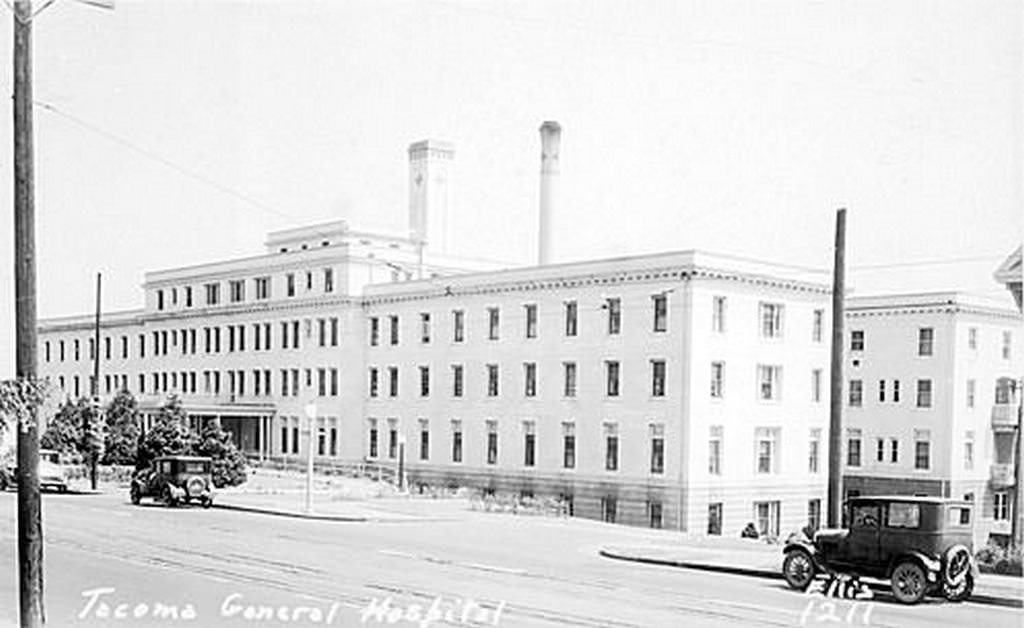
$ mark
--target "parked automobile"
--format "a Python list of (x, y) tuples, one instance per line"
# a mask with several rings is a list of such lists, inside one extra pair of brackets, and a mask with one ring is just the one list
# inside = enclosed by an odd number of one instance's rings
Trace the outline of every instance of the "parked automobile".
[[(38, 473), (40, 489), (52, 489), (62, 493), (68, 490), (67, 472), (61, 463), (59, 451), (40, 449), (39, 454), (39, 460)], [(0, 490), (5, 490), (9, 487), (16, 487), (18, 470), (13, 459), (10, 466), (0, 469)]]
[(919, 602), (926, 594), (939, 593), (952, 601), (963, 601), (971, 595), (978, 570), (974, 559), (972, 525), (972, 506), (970, 502), (933, 497), (887, 496), (850, 498), (844, 505), (844, 528), (818, 530), (811, 541), (793, 541), (784, 547), (783, 576), (792, 589), (805, 590), (818, 574), (840, 573), (889, 580), (893, 594), (900, 602), (911, 604)]
[(131, 482), (130, 495), (131, 503), (138, 505), (143, 497), (150, 497), (171, 506), (195, 501), (208, 508), (213, 504), (212, 459), (207, 457), (187, 456), (164, 456), (154, 459), (148, 468), (136, 472)]

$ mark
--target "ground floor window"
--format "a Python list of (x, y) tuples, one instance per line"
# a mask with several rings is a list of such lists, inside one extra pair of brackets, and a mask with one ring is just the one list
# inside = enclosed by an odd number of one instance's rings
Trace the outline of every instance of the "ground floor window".
[(812, 530), (816, 530), (820, 528), (821, 518), (821, 499), (812, 499), (808, 501), (808, 520), (807, 524)]
[(766, 501), (764, 502), (755, 502), (754, 507), (754, 516), (758, 532), (762, 536), (771, 536), (775, 537), (779, 536), (781, 503), (778, 501)]
[(288, 429), (286, 425), (281, 428), (281, 454), (288, 454)]
[(723, 504), (719, 502), (709, 504), (708, 511), (708, 516), (707, 535), (722, 535), (722, 514)]
[(662, 503), (657, 501), (650, 501), (648, 504), (649, 526), (656, 529), (661, 529), (663, 526), (663, 512)]
[(574, 497), (570, 494), (560, 494), (560, 500), (563, 504), (566, 516), (574, 516)]
[(617, 503), (616, 499), (613, 497), (605, 497), (601, 499), (602, 520), (609, 523), (614, 523), (616, 519)]
[(994, 501), (994, 519), (998, 521), (1009, 520), (1009, 502), (1008, 498), (1009, 494), (1004, 491), (993, 493)]

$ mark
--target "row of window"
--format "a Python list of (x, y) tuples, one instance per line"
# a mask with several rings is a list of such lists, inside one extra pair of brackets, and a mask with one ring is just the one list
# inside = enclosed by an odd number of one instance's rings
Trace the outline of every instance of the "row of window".
[[(162, 394), (174, 392), (185, 394), (202, 394), (219, 395), (223, 393), (235, 396), (251, 396), (262, 397), (274, 395), (272, 369), (220, 370), (166, 372), (138, 373), (136, 389), (131, 390), (128, 375), (110, 374), (104, 376), (106, 395), (123, 389), (139, 394)], [(339, 369), (335, 367), (314, 368), (304, 369), (280, 369), (279, 374), (278, 394), (283, 397), (299, 395), (303, 389), (303, 381), (306, 390), (313, 391), (319, 397), (335, 397), (339, 395)], [(63, 375), (58, 377), (57, 382), (62, 392), (78, 397), (82, 396), (81, 379), (76, 375), (71, 378), (71, 391), (67, 387), (68, 382)], [(252, 385), (247, 392), (247, 381)], [(91, 386), (92, 376), (88, 380)]]
[[(928, 357), (934, 355), (934, 344), (935, 338), (934, 329), (930, 327), (918, 328), (917, 356)], [(850, 330), (850, 352), (863, 352), (865, 348), (865, 330)], [(1011, 359), (1012, 351), (1012, 331), (1002, 331), (1002, 339), (1001, 354), (1003, 359)], [(978, 346), (978, 327), (969, 327), (967, 341), (969, 350), (976, 350)]]
[[(316, 455), (323, 456), (338, 456), (339, 432), (336, 417), (318, 418)], [(281, 421), (279, 446), (281, 454), (299, 454), (300, 438), (300, 417), (293, 417), (281, 416)]]
[[(780, 462), (779, 449), (781, 441), (781, 427), (757, 427), (754, 431), (755, 456), (753, 461), (756, 474), (778, 474)], [(724, 430), (722, 425), (714, 425), (709, 428), (708, 453), (708, 475), (721, 476), (724, 470)], [(821, 444), (821, 428), (814, 428), (809, 431), (808, 450), (808, 473), (818, 473), (820, 466)]]
[[(157, 311), (161, 311), (179, 305), (179, 291), (177, 287), (166, 289), (158, 289), (155, 294)], [(228, 302), (233, 304), (246, 302), (248, 280), (239, 279), (227, 281), (227, 290)], [(252, 294), (255, 300), (267, 300), (272, 298), (272, 282), (270, 276), (262, 276), (251, 279)], [(213, 306), (221, 304), (221, 282), (203, 283), (204, 305)], [(286, 273), (285, 278), (285, 297), (295, 297), (298, 293), (298, 287), (304, 276), (295, 273)], [(334, 293), (334, 269), (325, 267), (321, 272), (321, 286), (324, 293)], [(193, 286), (183, 286), (181, 292), (181, 300), (184, 307), (192, 308), (195, 300)], [(314, 271), (305, 271), (304, 277), (305, 292), (314, 291)]]
[[(929, 470), (931, 466), (931, 434), (929, 429), (914, 429), (913, 434), (913, 445), (914, 469), (921, 470)], [(901, 450), (900, 439), (895, 437), (876, 437), (875, 442), (875, 448), (874, 455), (876, 463), (887, 464), (896, 464), (900, 462)], [(846, 466), (851, 467), (861, 467), (864, 461), (863, 440), (862, 430), (858, 428), (848, 428), (847, 433), (847, 447)], [(969, 432), (970, 440), (966, 442), (964, 451), (965, 459), (965, 468), (973, 468), (974, 450), (973, 433)]]
[[(663, 398), (666, 394), (666, 361), (662, 359), (649, 360), (651, 380), (650, 396)], [(576, 362), (562, 362), (563, 379), (562, 394), (566, 397), (576, 397), (578, 388), (578, 366)], [(523, 391), (525, 396), (532, 397), (537, 395), (538, 370), (536, 362), (524, 362), (523, 367)], [(465, 393), (465, 365), (453, 363), (450, 367), (450, 389), (452, 397), (463, 397)], [(498, 364), (486, 364), (485, 368), (486, 384), (486, 397), (500, 397), (500, 368)], [(621, 367), (619, 361), (606, 361), (607, 379), (607, 394), (612, 397), (619, 396)], [(387, 396), (396, 398), (399, 394), (399, 367), (389, 365), (386, 369), (387, 377)], [(380, 397), (382, 368), (377, 367), (369, 367), (368, 393), (370, 397)], [(419, 377), (419, 396), (426, 397), (430, 395), (432, 383), (430, 367), (421, 365), (418, 369)]]
[[(663, 474), (665, 470), (665, 455), (664, 424), (652, 422), (649, 426), (649, 451), (650, 473)], [(604, 449), (604, 468), (608, 471), (617, 471), (619, 467), (620, 443), (618, 423), (603, 423)], [(562, 469), (575, 469), (577, 457), (576, 423), (566, 421), (562, 426)], [(524, 421), (522, 425), (522, 463), (524, 467), (536, 467), (537, 442), (536, 421)], [(450, 423), (450, 463), (462, 463), (464, 458), (463, 422), (454, 418)], [(497, 421), (487, 420), (486, 425), (486, 439), (484, 444), (486, 453), (486, 465), (497, 465), (499, 457), (499, 438)], [(419, 419), (418, 460), (431, 461), (431, 441), (430, 420)], [(370, 417), (368, 436), (368, 458), (381, 458), (380, 443), (381, 421)], [(399, 454), (400, 439), (397, 419), (387, 419), (387, 458), (396, 459)]]
[[(884, 403), (888, 401), (895, 403), (900, 403), (900, 380), (896, 379), (889, 381), (883, 379), (878, 381), (877, 389), (879, 402)], [(916, 392), (915, 403), (917, 408), (931, 408), (933, 404), (933, 383), (931, 379), (917, 379), (916, 384)], [(850, 379), (848, 386), (848, 405), (852, 407), (863, 407), (865, 387), (862, 379)]]
[[(185, 329), (169, 329), (152, 331), (149, 337), (153, 356), (168, 356), (175, 349), (182, 355), (197, 355), (201, 348), (203, 353), (246, 352), (247, 340), (251, 340), (251, 351), (267, 351), (272, 349), (274, 324), (268, 322)], [(340, 323), (337, 317), (327, 318), (281, 321), (278, 326), (281, 349), (299, 349), (302, 336), (313, 339), (316, 347), (337, 347), (340, 341)], [(66, 340), (58, 340), (54, 346), (49, 340), (43, 343), (44, 362), (72, 360), (77, 361), (81, 360), (80, 339), (73, 339), (71, 343), (70, 359)], [(146, 357), (147, 334), (138, 334), (136, 344), (139, 359)], [(120, 359), (129, 359), (129, 336), (121, 335), (119, 345)], [(104, 337), (104, 359), (111, 360), (114, 354), (113, 337)], [(89, 360), (95, 359), (95, 339), (91, 338), (87, 340)]]

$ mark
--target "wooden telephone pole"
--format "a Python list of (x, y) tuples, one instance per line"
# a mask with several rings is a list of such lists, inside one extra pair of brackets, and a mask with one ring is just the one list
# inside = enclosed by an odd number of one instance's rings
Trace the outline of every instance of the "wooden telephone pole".
[(832, 324), (830, 390), (829, 463), (827, 499), (828, 504), (827, 525), (830, 529), (841, 526), (842, 487), (842, 413), (844, 325), (845, 267), (845, 237), (846, 209), (838, 209), (836, 222), (832, 310)]
[[(14, 156), (16, 377), (33, 383), (37, 377), (37, 330), (34, 217), (33, 130), (32, 117), (31, 0), (14, 0), (14, 91), (13, 96)], [(22, 628), (37, 628), (43, 622), (42, 559), (43, 540), (42, 535), (40, 493), (38, 473), (39, 451), (38, 409), (33, 409), (34, 416), (23, 418), (18, 426), (17, 445), (18, 475), (18, 535), (20, 624)]]

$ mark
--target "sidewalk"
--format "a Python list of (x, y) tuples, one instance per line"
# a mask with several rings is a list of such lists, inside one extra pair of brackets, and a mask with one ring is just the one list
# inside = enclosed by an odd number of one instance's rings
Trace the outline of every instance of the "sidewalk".
[[(661, 544), (611, 545), (603, 547), (598, 551), (600, 555), (608, 558), (642, 563), (777, 579), (782, 579), (783, 545), (771, 545), (755, 540), (700, 537), (683, 537), (678, 542)], [(1024, 596), (1024, 579), (1017, 577), (980, 573), (970, 601), (1003, 606), (1021, 607)]]

